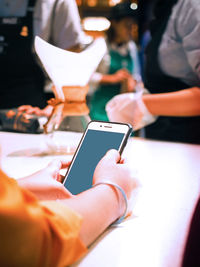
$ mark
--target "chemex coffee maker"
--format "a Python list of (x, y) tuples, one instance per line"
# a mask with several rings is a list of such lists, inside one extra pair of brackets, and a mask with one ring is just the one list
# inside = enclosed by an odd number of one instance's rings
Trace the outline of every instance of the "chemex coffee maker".
[[(51, 153), (58, 154), (73, 154), (76, 148), (76, 143), (78, 143), (74, 139), (76, 132), (83, 132), (90, 120), (89, 113), (89, 109), (86, 103), (86, 97), (88, 90), (88, 86), (81, 87), (77, 86), (72, 87), (64, 86), (63, 89), (64, 99), (52, 98), (47, 103), (53, 107), (52, 112), (46, 123), (44, 125), (44, 131), (46, 142)], [(68, 132), (68, 138), (71, 137), (73, 141), (66, 140), (63, 130)], [(54, 86), (54, 92), (56, 90)]]
[[(86, 122), (86, 125), (90, 120), (89, 113), (89, 109), (86, 102), (86, 97), (88, 90), (88, 86), (66, 86), (62, 87), (64, 98), (51, 98), (47, 103), (53, 107), (52, 112), (48, 120), (44, 125), (44, 133), (47, 134), (54, 132), (56, 130), (64, 130), (69, 131), (69, 130), (77, 132), (83, 132), (86, 126), (84, 123)], [(56, 88), (54, 86), (53, 91), (56, 92)]]
[[(49, 100), (48, 104), (52, 106), (52, 111), (50, 116), (44, 126), (44, 131), (45, 141), (47, 144), (50, 153), (58, 154), (70, 154), (74, 153), (78, 142), (76, 142), (76, 133), (84, 131), (90, 119), (89, 114), (89, 109), (87, 105), (86, 97), (89, 89), (88, 83), (91, 76), (101, 60), (106, 51), (106, 44), (104, 39), (102, 38), (95, 39), (85, 50), (79, 53), (71, 52), (61, 49), (49, 44), (37, 36), (35, 39), (35, 49), (47, 73), (55, 86), (52, 87), (55, 97)], [(67, 141), (65, 136), (64, 136), (67, 130)]]

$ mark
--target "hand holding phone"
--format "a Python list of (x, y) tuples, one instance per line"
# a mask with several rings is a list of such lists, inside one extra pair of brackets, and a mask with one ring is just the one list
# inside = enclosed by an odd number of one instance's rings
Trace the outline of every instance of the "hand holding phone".
[(119, 153), (115, 150), (109, 150), (99, 162), (96, 167), (94, 172), (93, 179), (93, 183), (96, 184), (106, 181), (108, 181), (114, 184), (116, 184), (122, 188), (126, 194), (126, 197), (129, 199), (131, 195), (132, 191), (136, 186), (136, 181), (133, 177), (131, 169), (129, 168), (127, 164), (122, 161), (122, 163), (121, 164), (121, 159)]
[(68, 170), (63, 183), (66, 188), (73, 194), (77, 194), (88, 189), (92, 187), (92, 184), (94, 171), (98, 163), (106, 153), (109, 149), (114, 149), (118, 150), (121, 156), (123, 150), (132, 131), (131, 126), (127, 124), (106, 122), (95, 121), (91, 121), (88, 125), (85, 131), (77, 149), (75, 153), (70, 166)]

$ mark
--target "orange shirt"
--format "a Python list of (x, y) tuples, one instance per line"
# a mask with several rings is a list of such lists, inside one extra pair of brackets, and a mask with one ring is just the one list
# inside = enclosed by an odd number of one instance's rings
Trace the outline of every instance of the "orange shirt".
[(30, 192), (24, 189), (20, 188), (15, 180), (8, 177), (0, 170), (0, 266), (5, 266), (34, 267), (38, 266), (45, 267), (45, 266), (60, 267), (66, 266), (71, 264), (78, 260), (87, 250), (86, 248), (79, 238), (79, 234), (82, 218), (72, 210), (56, 201), (38, 201), (36, 197)]

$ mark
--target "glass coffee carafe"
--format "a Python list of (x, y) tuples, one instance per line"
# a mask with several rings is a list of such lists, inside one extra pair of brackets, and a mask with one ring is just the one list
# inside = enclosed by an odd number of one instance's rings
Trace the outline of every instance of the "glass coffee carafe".
[[(53, 108), (52, 112), (48, 120), (44, 125), (44, 133), (45, 143), (47, 146), (47, 154), (73, 154), (77, 146), (81, 136), (80, 133), (83, 133), (87, 125), (90, 120), (89, 113), (89, 109), (86, 102), (86, 97), (88, 90), (88, 86), (63, 86), (62, 89), (64, 95), (64, 99), (56, 97), (49, 100), (48, 104), (52, 106)], [(54, 93), (56, 90), (54, 87)]]

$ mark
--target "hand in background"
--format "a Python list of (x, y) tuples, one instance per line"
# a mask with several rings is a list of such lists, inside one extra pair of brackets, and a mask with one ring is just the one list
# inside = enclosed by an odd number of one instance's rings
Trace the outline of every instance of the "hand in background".
[(22, 178), (17, 180), (19, 185), (22, 187), (27, 189), (33, 193), (41, 200), (48, 200), (65, 199), (70, 197), (73, 195), (62, 185), (61, 180), (62, 182), (63, 178), (59, 173), (59, 171), (63, 168), (67, 168), (70, 164), (70, 162), (65, 163), (58, 160), (54, 160), (54, 161), (50, 163), (47, 167), (27, 177)]
[(128, 79), (127, 80), (127, 92), (131, 92), (135, 91), (135, 88), (137, 84), (137, 81), (130, 75)]
[(113, 74), (104, 75), (102, 79), (102, 83), (109, 83), (113, 84), (120, 83), (122, 84), (122, 88), (121, 91), (124, 92), (131, 92), (135, 91), (135, 88), (137, 84), (137, 82), (134, 78), (128, 71), (129, 70), (123, 69), (121, 69), (119, 70)]
[(102, 75), (101, 82), (103, 84), (112, 84), (121, 83), (127, 79), (130, 75), (130, 73), (125, 69), (121, 69), (112, 74), (106, 74)]
[(34, 107), (30, 105), (23, 105), (18, 108), (18, 111), (27, 113), (28, 114), (33, 114), (38, 116), (42, 116), (49, 117), (51, 114), (52, 110), (52, 106), (48, 105), (43, 109), (41, 109), (38, 107)]
[(129, 74), (126, 79), (122, 82), (121, 93), (132, 92), (134, 92), (137, 84), (137, 82), (133, 77), (131, 74)]
[(125, 80), (129, 77), (130, 74), (129, 73), (126, 69), (121, 69), (119, 70), (113, 74), (113, 82), (116, 83), (121, 82)]
[(142, 99), (143, 91), (139, 91), (135, 93), (128, 93), (120, 94), (114, 97), (108, 102), (106, 106), (106, 110), (109, 120), (118, 122), (129, 123), (132, 125), (134, 130), (137, 130), (142, 128), (156, 121), (157, 117), (152, 115), (147, 108)]

